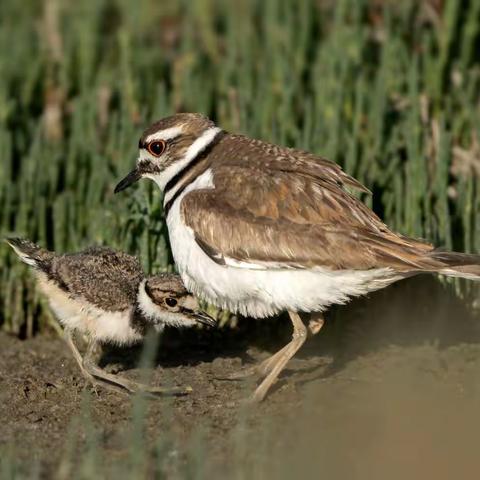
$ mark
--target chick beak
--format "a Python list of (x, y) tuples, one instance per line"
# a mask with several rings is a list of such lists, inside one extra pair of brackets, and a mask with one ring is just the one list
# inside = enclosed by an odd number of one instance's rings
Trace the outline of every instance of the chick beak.
[(138, 168), (136, 168), (133, 170), (124, 177), (116, 186), (114, 190), (115, 194), (120, 192), (127, 188), (136, 182), (141, 179), (142, 176)]
[(194, 312), (193, 316), (198, 322), (205, 325), (209, 327), (216, 327), (217, 323), (215, 319), (209, 315), (203, 312)]

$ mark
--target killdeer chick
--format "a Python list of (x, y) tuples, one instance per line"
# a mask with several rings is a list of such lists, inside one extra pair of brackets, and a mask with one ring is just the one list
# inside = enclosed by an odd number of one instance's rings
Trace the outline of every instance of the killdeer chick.
[(476, 279), (480, 279), (480, 256), (436, 250), (431, 244), (392, 232), (373, 212), (348, 190), (369, 191), (332, 162), (308, 152), (283, 147), (223, 131), (205, 116), (186, 113), (163, 118), (146, 130), (140, 140), (137, 166), (117, 185), (115, 192), (121, 191), (142, 177), (153, 179), (164, 194), (164, 207), (173, 256), (187, 289), (219, 307), (257, 318), (265, 317), (288, 310), (293, 326), (293, 337), (290, 343), (254, 370), (265, 377), (252, 398), (261, 401), (287, 363), (305, 341), (308, 331), (297, 312), (320, 312), (310, 326), (311, 333), (317, 333), (323, 324), (321, 313), (331, 304), (344, 304), (351, 298), (383, 288), (395, 281), (424, 272)]
[[(178, 275), (166, 274), (146, 277), (137, 258), (106, 247), (93, 247), (78, 253), (58, 255), (24, 239), (8, 238), (7, 242), (24, 262), (35, 269), (41, 291), (46, 295), (52, 309), (65, 330), (65, 338), (84, 376), (94, 385), (99, 383), (129, 392), (142, 391), (157, 394), (182, 394), (191, 391), (190, 387), (179, 387), (167, 388), (146, 386), (104, 371), (93, 360), (96, 343), (109, 343), (119, 345), (129, 345), (141, 340), (149, 328), (161, 332), (165, 326), (186, 327), (202, 324), (214, 326), (215, 322), (210, 316), (200, 312), (197, 300), (188, 293)], [(84, 334), (88, 339), (86, 354), (82, 357), (74, 342), (73, 332)]]

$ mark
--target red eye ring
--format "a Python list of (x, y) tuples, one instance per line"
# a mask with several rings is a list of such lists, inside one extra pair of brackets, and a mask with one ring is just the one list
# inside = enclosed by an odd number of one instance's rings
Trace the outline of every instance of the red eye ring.
[(149, 153), (155, 157), (159, 157), (164, 151), (166, 147), (166, 142), (163, 140), (154, 140), (147, 144), (146, 148)]

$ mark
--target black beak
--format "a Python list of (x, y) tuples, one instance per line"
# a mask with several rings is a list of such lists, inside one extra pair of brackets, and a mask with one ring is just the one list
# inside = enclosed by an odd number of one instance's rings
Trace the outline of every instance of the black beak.
[(200, 323), (210, 327), (215, 327), (217, 326), (217, 322), (214, 318), (207, 314), (202, 312), (198, 312), (194, 314), (195, 319)]
[(136, 168), (133, 170), (117, 184), (114, 190), (115, 194), (120, 192), (127, 188), (136, 182), (141, 179), (142, 176), (138, 168)]

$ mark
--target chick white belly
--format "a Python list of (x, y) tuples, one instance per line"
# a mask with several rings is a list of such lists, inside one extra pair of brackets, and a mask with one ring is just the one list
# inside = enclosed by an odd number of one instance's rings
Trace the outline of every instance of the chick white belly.
[(221, 308), (225, 308), (235, 313), (259, 318), (269, 316), (285, 310), (300, 311), (321, 311), (330, 305), (345, 303), (350, 297), (362, 295), (384, 287), (402, 277), (387, 268), (360, 271), (354, 270), (332, 271), (324, 268), (306, 269), (269, 269), (244, 263), (234, 266), (217, 264), (199, 247), (194, 238), (193, 230), (182, 222), (180, 211), (181, 197), (193, 189), (206, 186), (200, 177), (191, 184), (173, 205), (168, 215), (167, 222), (173, 255), (178, 269), (187, 289), (196, 295)]
[(130, 344), (140, 340), (142, 338), (140, 334), (132, 328), (130, 321), (131, 315), (131, 309), (120, 311), (111, 312), (102, 310), (98, 308), (86, 301), (78, 298), (72, 298), (64, 291), (58, 287), (43, 274), (39, 274), (39, 284), (42, 291), (47, 297), (50, 305), (58, 320), (65, 328), (83, 333), (96, 340), (106, 342), (120, 344)]

